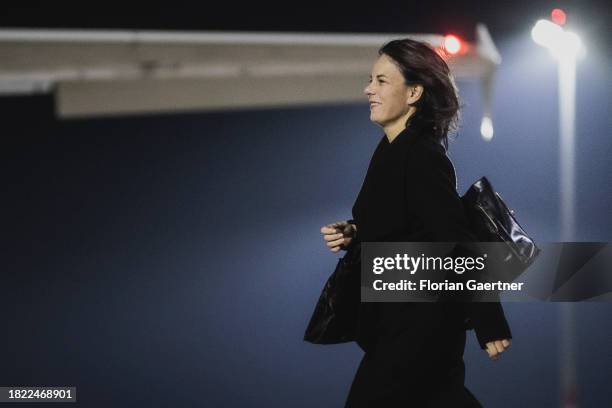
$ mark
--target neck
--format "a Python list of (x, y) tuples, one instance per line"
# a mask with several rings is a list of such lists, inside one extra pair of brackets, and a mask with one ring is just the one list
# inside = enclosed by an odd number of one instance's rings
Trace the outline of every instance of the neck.
[(411, 107), (409, 111), (405, 114), (392, 123), (383, 126), (384, 131), (390, 143), (406, 128), (406, 124), (409, 118), (413, 115), (416, 110), (415, 108)]

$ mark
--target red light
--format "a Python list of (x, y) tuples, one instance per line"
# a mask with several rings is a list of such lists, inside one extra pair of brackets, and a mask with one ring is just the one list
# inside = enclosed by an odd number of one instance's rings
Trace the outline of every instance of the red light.
[(444, 47), (446, 51), (450, 54), (456, 54), (460, 52), (462, 47), (462, 43), (460, 39), (457, 37), (453, 35), (446, 35), (444, 39)]
[(562, 9), (556, 8), (552, 10), (551, 14), (551, 18), (553, 22), (559, 25), (564, 25), (566, 22), (566, 14)]

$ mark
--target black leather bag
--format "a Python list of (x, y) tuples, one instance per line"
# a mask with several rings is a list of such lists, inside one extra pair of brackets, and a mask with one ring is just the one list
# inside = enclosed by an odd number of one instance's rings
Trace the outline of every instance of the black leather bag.
[(328, 279), (323, 289), (304, 335), (304, 340), (316, 344), (334, 344), (348, 342), (356, 340), (356, 335), (360, 297), (360, 244), (356, 243), (348, 247), (346, 255), (339, 259), (334, 271)]
[(514, 216), (514, 211), (508, 208), (499, 193), (494, 190), (492, 185), (486, 177), (482, 177), (474, 183), (461, 198), (467, 216), (469, 220), (471, 229), (480, 242), (501, 242), (506, 245), (495, 245), (496, 252), (489, 260), (496, 266), (493, 271), (496, 278), (509, 282), (515, 279), (529, 267), (537, 257), (540, 252), (534, 241), (523, 229)]

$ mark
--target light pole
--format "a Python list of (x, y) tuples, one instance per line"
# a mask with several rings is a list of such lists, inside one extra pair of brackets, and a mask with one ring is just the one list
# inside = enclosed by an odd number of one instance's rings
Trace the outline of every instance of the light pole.
[[(534, 41), (538, 44), (548, 49), (558, 62), (559, 118), (560, 146), (560, 207), (561, 237), (562, 241), (570, 241), (574, 239), (575, 227), (575, 102), (576, 76), (576, 60), (584, 56), (585, 50), (577, 34), (564, 30), (561, 26), (565, 21), (565, 15), (561, 10), (555, 9), (552, 14), (554, 19), (562, 24), (556, 24), (547, 20), (539, 20), (533, 28), (531, 34)], [(561, 369), (561, 407), (566, 408), (574, 408), (578, 407), (577, 398), (576, 365), (575, 356), (575, 324), (574, 309), (571, 302), (563, 302), (561, 306), (561, 345), (560, 349)], [(562, 12), (562, 23), (558, 18)]]

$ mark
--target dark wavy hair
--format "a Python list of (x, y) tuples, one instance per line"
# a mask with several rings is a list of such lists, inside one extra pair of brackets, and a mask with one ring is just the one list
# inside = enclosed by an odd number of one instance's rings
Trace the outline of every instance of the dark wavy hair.
[(442, 57), (433, 49), (425, 43), (409, 39), (397, 39), (384, 44), (378, 51), (379, 55), (385, 54), (395, 62), (402, 74), (407, 85), (413, 85), (420, 84), (424, 89), (423, 93), (415, 105), (417, 111), (407, 120), (422, 120), (433, 132), (433, 137), (448, 150), (448, 135), (449, 131), (453, 132), (457, 130), (459, 118), (460, 103), (456, 87), (448, 66)]

